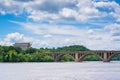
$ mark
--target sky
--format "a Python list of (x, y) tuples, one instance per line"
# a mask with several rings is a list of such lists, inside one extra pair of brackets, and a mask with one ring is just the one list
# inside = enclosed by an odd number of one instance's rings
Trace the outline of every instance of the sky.
[(31, 46), (37, 48), (44, 47), (50, 47), (48, 48), (75, 45), (83, 45), (90, 49), (95, 50), (120, 50), (120, 1), (118, 0), (0, 0), (0, 45), (9, 46), (15, 44), (13, 43), (29, 42), (33, 45)]

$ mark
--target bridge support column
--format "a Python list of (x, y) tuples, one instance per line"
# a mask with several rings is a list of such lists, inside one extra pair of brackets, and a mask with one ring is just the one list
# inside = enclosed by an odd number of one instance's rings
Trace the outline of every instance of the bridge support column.
[(58, 62), (59, 59), (57, 58), (59, 58), (58, 55), (59, 54), (53, 54), (54, 60), (56, 62)]
[(108, 60), (107, 53), (103, 53), (103, 58), (104, 60), (102, 61), (106, 62), (110, 62)]
[(78, 62), (79, 57), (78, 59), (78, 53), (75, 53), (75, 62)]

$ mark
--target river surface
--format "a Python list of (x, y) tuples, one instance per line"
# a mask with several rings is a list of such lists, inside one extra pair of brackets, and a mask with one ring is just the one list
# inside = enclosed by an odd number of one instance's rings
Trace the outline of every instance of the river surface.
[(100, 62), (72, 62), (56, 63), (25, 63), (0, 63), (0, 80), (120, 80), (120, 61), (116, 61), (108, 63)]

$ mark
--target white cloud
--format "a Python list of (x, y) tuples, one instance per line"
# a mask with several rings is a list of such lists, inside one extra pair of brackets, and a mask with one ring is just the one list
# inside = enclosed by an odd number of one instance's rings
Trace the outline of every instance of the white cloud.
[(14, 42), (23, 40), (24, 36), (23, 34), (20, 34), (16, 32), (14, 33), (8, 34), (6, 37), (5, 41), (10, 42)]
[(25, 37), (24, 35), (17, 32), (13, 33), (11, 33), (6, 35), (6, 36), (2, 41), (1, 39), (1, 44), (4, 45), (11, 45), (16, 42), (29, 42), (33, 41), (33, 39), (29, 37)]
[(71, 26), (62, 26), (51, 24), (41, 24), (37, 23), (39, 24), (31, 23), (22, 23), (13, 21), (11, 22), (16, 23), (20, 25), (21, 25), (21, 27), (25, 28), (25, 29), (30, 31), (35, 34), (41, 34), (42, 35), (49, 34), (64, 35), (79, 36), (83, 36), (82, 33), (85, 33), (86, 34), (85, 30), (81, 29), (77, 28), (79, 27)]
[[(110, 2), (111, 1), (100, 1), (96, 2), (95, 0), (64, 0), (51, 0), (53, 1), (45, 0), (30, 0), (26, 1), (16, 0), (0, 0), (0, 13), (4, 15), (7, 14), (16, 14), (14, 15), (24, 14), (25, 11), (28, 14), (27, 17), (35, 21), (43, 21), (45, 20), (51, 22), (49, 21), (53, 21), (66, 20), (66, 18), (73, 18), (73, 20), (82, 21), (86, 21), (90, 19), (106, 17), (107, 16), (111, 16), (111, 15), (119, 21), (120, 19), (120, 15), (119, 17), (120, 11), (120, 5), (114, 1)], [(103, 11), (102, 11), (99, 9), (97, 8), (107, 9)], [(110, 12), (107, 11), (110, 10)]]
[[(55, 20), (59, 19), (59, 15), (52, 13), (54, 14), (51, 14), (47, 12), (35, 11), (33, 11), (29, 14), (32, 14), (28, 16), (29, 19), (33, 19), (35, 21), (48, 20), (48, 21), (51, 20)], [(37, 16), (36, 17), (36, 15), (37, 15)]]
[(112, 24), (106, 25), (104, 29), (109, 30), (111, 33), (118, 32), (120, 33), (120, 24), (114, 23)]
[(51, 38), (53, 36), (49, 34), (46, 34), (45, 36), (44, 34), (44, 38)]
[(7, 14), (12, 14), (17, 15), (22, 14), (23, 10), (23, 6), (20, 5), (22, 4), (18, 2), (13, 0), (0, 0), (0, 13), (4, 15)]
[(101, 7), (110, 8), (110, 7), (114, 8), (119, 6), (119, 4), (118, 4), (114, 1), (111, 2), (107, 1), (103, 2), (105, 1), (100, 1), (102, 2), (97, 2), (93, 5), (96, 7)]
[(78, 14), (77, 13), (75, 10), (67, 8), (63, 8), (62, 11), (60, 11), (61, 16), (68, 18), (73, 17), (77, 17)]
[(54, 35), (49, 34), (45, 35), (44, 34), (40, 36), (43, 36), (43, 38), (41, 38), (33, 36), (25, 36), (24, 34), (16, 33), (18, 32), (8, 34), (7, 36), (6, 34), (6, 37), (0, 41), (0, 44), (5, 45), (11, 45), (16, 42), (30, 42), (32, 45), (32, 47), (38, 47), (36, 48), (43, 47), (58, 47), (62, 46), (80, 44), (78, 45), (83, 45), (91, 49), (97, 49), (95, 50), (102, 49), (118, 49), (120, 45), (119, 46), (120, 40), (119, 42), (120, 37), (116, 36), (118, 37), (112, 37), (111, 34), (107, 34), (109, 33), (101, 30), (102, 29), (97, 30), (87, 29), (89, 30), (84, 29), (82, 33), (78, 33), (82, 35), (72, 36), (68, 36), (53, 34)]
[(115, 24), (110, 24), (105, 26), (105, 29), (109, 31), (109, 33), (111, 36), (111, 40), (114, 42), (118, 42), (119, 44), (120, 40), (120, 24), (114, 23)]
[[(115, 37), (111, 35), (113, 34), (107, 30), (111, 30), (112, 29), (106, 26), (103, 30), (103, 28), (99, 29), (95, 29), (83, 28), (82, 29), (74, 26), (66, 26), (64, 25), (60, 26), (51, 24), (45, 25), (47, 24), (42, 25), (44, 24), (27, 23), (18, 23), (22, 26), (27, 30), (32, 32), (34, 35), (37, 29), (38, 33), (38, 35), (42, 37), (40, 38), (34, 38), (33, 46), (37, 46), (40, 47), (40, 46), (45, 47), (55, 47), (69, 45), (80, 44), (81, 46), (81, 44), (86, 46), (87, 47), (91, 49), (112, 49), (110, 48), (115, 49), (120, 47), (115, 45), (118, 44), (119, 37)], [(109, 47), (110, 45), (114, 47)], [(40, 30), (40, 35), (39, 33)], [(118, 43), (115, 42), (117, 41)], [(113, 28), (112, 30), (114, 30)], [(32, 29), (33, 28), (35, 29)], [(39, 46), (38, 45), (39, 43)]]
[(107, 14), (108, 15), (109, 15), (115, 18), (116, 20), (116, 21), (120, 22), (120, 14), (119, 16), (120, 12), (120, 5), (114, 1), (110, 2), (109, 1), (103, 2), (104, 1), (100, 2), (96, 2), (94, 5), (96, 6), (94, 7), (103, 8), (105, 13), (106, 10)]
[(0, 45), (4, 45), (2, 40), (0, 40)]
[[(34, 47), (42, 47), (40, 46), (47, 47), (54, 47), (59, 45), (60, 46), (74, 44), (81, 44), (87, 46), (88, 48), (95, 49), (107, 49), (114, 48), (112, 49), (119, 48), (120, 45), (119, 44), (120, 37), (118, 36), (120, 33), (120, 25), (115, 23), (111, 24), (105, 26), (105, 28), (101, 27), (100, 29), (88, 28), (85, 27), (87, 26), (83, 26), (77, 27), (73, 25), (59, 25), (55, 22), (65, 22), (69, 23), (71, 21), (78, 22), (78, 23), (82, 22), (91, 23), (90, 20), (92, 21), (93, 19), (93, 23), (96, 23), (102, 24), (102, 22), (100, 23), (99, 22), (101, 19), (104, 23), (104, 21), (107, 17), (116, 19), (115, 22), (118, 21), (119, 23), (120, 19), (120, 5), (114, 1), (103, 1), (105, 0), (97, 1), (97, 2), (94, 0), (51, 0), (29, 0), (25, 1), (21, 0), (0, 0), (0, 14), (4, 15), (8, 14), (12, 14), (17, 15), (27, 13), (26, 17), (29, 19), (31, 19), (36, 22), (34, 23), (29, 21), (25, 23), (26, 22), (21, 23), (21, 22), (10, 21), (17, 24), (18, 24), (27, 31), (32, 32), (30, 33), (36, 35), (36, 36), (32, 36), (30, 37), (23, 34), (17, 33), (11, 33), (7, 35), (6, 34), (6, 38), (1, 40), (0, 43), (1, 44), (10, 45), (15, 42), (24, 42), (28, 41), (32, 43)], [(44, 23), (43, 25), (42, 21), (53, 22), (53, 23), (46, 24)]]

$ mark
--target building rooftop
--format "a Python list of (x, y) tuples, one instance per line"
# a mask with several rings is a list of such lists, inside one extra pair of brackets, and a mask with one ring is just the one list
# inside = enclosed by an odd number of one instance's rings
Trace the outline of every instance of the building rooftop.
[(31, 44), (29, 43), (17, 43), (13, 44), (15, 47), (19, 47), (24, 50), (31, 47)]

